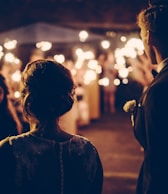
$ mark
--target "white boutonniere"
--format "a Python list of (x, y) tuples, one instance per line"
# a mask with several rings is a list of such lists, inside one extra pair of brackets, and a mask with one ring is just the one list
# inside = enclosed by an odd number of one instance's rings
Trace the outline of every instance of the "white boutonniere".
[(125, 112), (131, 113), (131, 121), (133, 127), (135, 122), (134, 121), (134, 116), (135, 110), (137, 105), (136, 100), (130, 100), (128, 101), (124, 104), (123, 109)]
[(132, 113), (134, 112), (136, 105), (136, 100), (130, 100), (128, 101), (124, 104), (123, 109), (125, 112)]

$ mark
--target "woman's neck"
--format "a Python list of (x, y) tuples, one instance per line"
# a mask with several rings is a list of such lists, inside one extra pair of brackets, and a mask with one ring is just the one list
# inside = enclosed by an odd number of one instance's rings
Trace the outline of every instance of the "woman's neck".
[(59, 142), (68, 140), (68, 139), (72, 137), (72, 135), (67, 133), (60, 128), (57, 121), (55, 120), (53, 120), (51, 121), (39, 123), (33, 122), (30, 123), (30, 133), (32, 133), (38, 136), (50, 139), (53, 139), (59, 141)]

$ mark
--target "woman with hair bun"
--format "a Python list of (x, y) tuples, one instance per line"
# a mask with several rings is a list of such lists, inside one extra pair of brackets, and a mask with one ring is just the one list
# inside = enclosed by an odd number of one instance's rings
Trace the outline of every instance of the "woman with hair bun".
[(22, 194), (28, 194), (32, 193), (41, 194), (102, 194), (103, 174), (102, 165), (97, 151), (94, 145), (87, 139), (81, 136), (73, 134), (70, 134), (61, 129), (59, 125), (59, 117), (71, 109), (74, 101), (74, 84), (69, 70), (62, 65), (52, 60), (37, 60), (27, 64), (22, 74), (21, 91), (21, 101), (23, 108), (23, 112), (29, 123), (30, 127), (30, 131), (19, 135), (6, 138), (0, 142), (0, 170), (1, 174), (0, 179), (0, 186), (1, 190), (6, 191), (5, 194), (13, 193)]

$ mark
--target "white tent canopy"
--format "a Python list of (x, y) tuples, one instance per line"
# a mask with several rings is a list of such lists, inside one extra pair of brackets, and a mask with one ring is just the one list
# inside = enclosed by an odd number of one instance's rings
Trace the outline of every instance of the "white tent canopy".
[[(7, 40), (17, 40), (18, 44), (24, 44), (33, 43), (41, 41), (50, 41), (54, 43), (62, 43), (79, 41), (79, 34), (80, 30), (76, 30), (68, 28), (62, 27), (57, 26), (45, 23), (39, 23), (41, 22), (37, 23), (22, 27), (8, 31), (1, 33), (0, 34), (0, 44), (2, 44)], [(102, 40), (104, 36), (100, 36), (96, 34), (90, 33), (88, 38), (87, 41), (98, 40)]]

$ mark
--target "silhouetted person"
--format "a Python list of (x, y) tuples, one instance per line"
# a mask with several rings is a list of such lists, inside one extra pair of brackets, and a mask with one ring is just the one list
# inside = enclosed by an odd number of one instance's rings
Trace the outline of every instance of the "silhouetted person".
[(70, 134), (62, 130), (58, 124), (59, 117), (71, 109), (74, 101), (74, 84), (69, 70), (59, 63), (49, 60), (37, 60), (26, 65), (22, 75), (21, 92), (21, 99), (23, 107), (23, 112), (30, 125), (30, 131), (17, 136), (9, 137), (0, 142), (0, 189), (7, 194), (11, 193), (20, 194), (28, 194), (32, 193), (39, 194), (101, 194), (103, 181), (103, 171), (100, 159), (97, 151), (94, 145), (87, 139), (81, 136)]
[(8, 98), (8, 95), (9, 93), (7, 85), (5, 81), (5, 79), (0, 73), (0, 140), (8, 136), (15, 135), (19, 134), (18, 133), (17, 128), (17, 123), (13, 114), (12, 108), (13, 108), (11, 103)]
[[(133, 121), (134, 128), (134, 132), (137, 139), (144, 150), (144, 160), (140, 171), (139, 176), (137, 187), (137, 194), (164, 194), (168, 193), (167, 179), (168, 171), (168, 159), (167, 155), (168, 149), (168, 118), (167, 114), (168, 106), (168, 27), (167, 23), (168, 17), (168, 5), (155, 5), (141, 11), (138, 16), (138, 21), (137, 21), (141, 31), (140, 33), (142, 40), (144, 44), (146, 54), (150, 59), (153, 64), (157, 64), (158, 68), (157, 67), (158, 73), (152, 82), (144, 92), (139, 102), (132, 101), (132, 105), (130, 104), (128, 109), (131, 111), (134, 117), (132, 117)], [(134, 105), (135, 107), (131, 106)]]
[(102, 90), (103, 94), (102, 95), (104, 108), (104, 112), (110, 112), (115, 113), (116, 109), (115, 104), (116, 98), (115, 100), (116, 90), (117, 88), (115, 84), (114, 85), (114, 81), (117, 75), (117, 71), (114, 67), (115, 63), (115, 57), (113, 52), (111, 51), (108, 52), (100, 55), (98, 59), (100, 64), (102, 67), (102, 72), (101, 79), (105, 79), (109, 82), (107, 84), (103, 86)]

